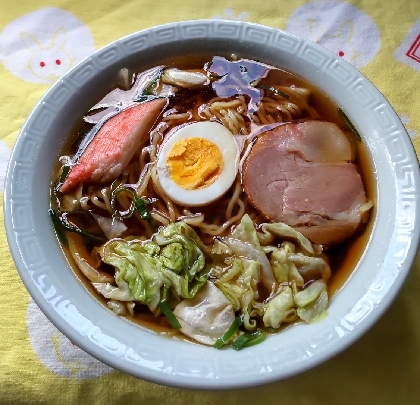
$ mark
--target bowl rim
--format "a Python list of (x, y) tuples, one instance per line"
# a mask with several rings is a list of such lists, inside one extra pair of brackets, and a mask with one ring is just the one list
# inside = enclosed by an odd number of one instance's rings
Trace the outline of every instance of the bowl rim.
[[(148, 381), (183, 388), (206, 389), (228, 389), (254, 386), (280, 380), (302, 372), (327, 360), (346, 348), (367, 331), (386, 310), (400, 289), (413, 263), (419, 244), (419, 194), (420, 177), (417, 157), (404, 127), (393, 109), (375, 86), (354, 67), (319, 45), (276, 28), (250, 22), (218, 20), (191, 20), (165, 24), (145, 29), (119, 39), (99, 49), (76, 65), (51, 87), (34, 108), (20, 131), (11, 155), (6, 177), (4, 196), (4, 214), (7, 239), (13, 259), (22, 280), (35, 302), (57, 328), (83, 350), (112, 367)], [(47, 199), (37, 194), (36, 180), (33, 173), (50, 177), (51, 170), (40, 162), (48, 161), (45, 136), (58, 125), (57, 111), (77, 99), (84, 86), (95, 83), (97, 70), (110, 70), (130, 56), (179, 46), (182, 41), (196, 43), (213, 41), (233, 49), (248, 49), (250, 54), (258, 53), (268, 63), (286, 68), (292, 64), (307, 80), (324, 81), (328, 94), (332, 96), (330, 88), (342, 88), (349, 93), (347, 98), (340, 95), (343, 107), (362, 133), (374, 158), (377, 184), (378, 207), (385, 216), (376, 217), (369, 246), (380, 252), (380, 264), (368, 250), (337, 297), (343, 310), (332, 302), (329, 317), (311, 327), (311, 337), (305, 331), (300, 342), (289, 343), (302, 332), (302, 324), (288, 329), (285, 347), (278, 347), (270, 338), (264, 350), (256, 346), (253, 352), (247, 351), (246, 355), (200, 347), (175, 341), (169, 344), (174, 349), (168, 349), (163, 339), (139, 328), (138, 332), (144, 341), (146, 349), (137, 343), (133, 345), (121, 334), (134, 331), (129, 322), (111, 319), (118, 327), (111, 330), (102, 320), (114, 316), (85, 291), (74, 302), (68, 294), (76, 288), (67, 275), (61, 280), (53, 275), (52, 263), (65, 265), (53, 231), (41, 223), (48, 216), (40, 211)], [(374, 269), (364, 276), (358, 270), (363, 263), (371, 263)], [(353, 296), (348, 290), (367, 283), (369, 287)], [(274, 51), (284, 56), (283, 63), (273, 64)], [(52, 250), (50, 260), (44, 253), (54, 240), (57, 249)], [(93, 313), (86, 313), (81, 302), (92, 305)], [(50, 139), (56, 149), (60, 146), (57, 140)], [(373, 240), (373, 235), (381, 235), (381, 241)], [(358, 111), (363, 119), (356, 117)]]

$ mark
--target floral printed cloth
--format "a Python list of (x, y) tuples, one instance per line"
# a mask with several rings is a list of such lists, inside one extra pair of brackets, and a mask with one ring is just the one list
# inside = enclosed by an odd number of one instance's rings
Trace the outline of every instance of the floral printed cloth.
[[(390, 102), (403, 122), (419, 157), (420, 148), (420, 0), (385, 1), (379, 0), (277, 0), (261, 2), (238, 0), (188, 2), (184, 0), (170, 0), (161, 3), (148, 0), (90, 0), (27, 0), (7, 2), (3, 1), (0, 23), (0, 99), (0, 189), (2, 193), (7, 164), (16, 138), (27, 116), (52, 83), (74, 65), (95, 50), (120, 37), (151, 26), (174, 21), (203, 18), (245, 20), (279, 28), (309, 39), (333, 51), (357, 68), (371, 80)], [(14, 266), (3, 229), (0, 233), (1, 292), (0, 297), (0, 404), (203, 404), (224, 403), (229, 405), (254, 403), (299, 405), (358, 404), (420, 404), (418, 384), (420, 371), (420, 255), (416, 261), (404, 287), (388, 311), (371, 330), (352, 346), (326, 363), (301, 375), (266, 386), (239, 391), (207, 392), (190, 391), (160, 386), (137, 379), (104, 365), (75, 346), (50, 323), (30, 297), (20, 279)]]

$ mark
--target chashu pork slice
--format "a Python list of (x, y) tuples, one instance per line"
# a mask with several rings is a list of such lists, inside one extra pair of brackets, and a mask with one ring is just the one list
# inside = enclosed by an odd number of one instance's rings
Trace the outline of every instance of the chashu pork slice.
[(255, 143), (242, 168), (243, 187), (251, 204), (270, 221), (286, 223), (300, 232), (314, 243), (327, 245), (339, 243), (354, 233), (365, 218), (366, 197), (364, 187), (356, 166), (353, 162), (354, 152), (346, 136), (335, 124), (321, 121), (307, 121), (302, 123), (280, 126), (261, 135)]

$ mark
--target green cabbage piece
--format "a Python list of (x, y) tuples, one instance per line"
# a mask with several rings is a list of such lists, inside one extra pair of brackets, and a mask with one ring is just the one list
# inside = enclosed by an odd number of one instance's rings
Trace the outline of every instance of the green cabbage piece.
[(294, 319), (296, 318), (295, 314), (296, 314), (294, 307), (293, 290), (288, 286), (282, 288), (280, 292), (271, 299), (265, 306), (263, 318), (264, 325), (267, 327), (275, 328), (275, 329), (279, 328), (281, 323), (285, 321), (290, 321), (290, 316)]
[(262, 248), (254, 224), (249, 215), (245, 214), (242, 218), (240, 224), (234, 228), (232, 232), (226, 237), (222, 238), (222, 242), (227, 245), (234, 256), (239, 257), (244, 257), (248, 259), (253, 260), (259, 263), (261, 275), (260, 279), (262, 287), (264, 288), (269, 295), (277, 288), (276, 281), (270, 264), (266, 254)]
[(326, 314), (326, 310), (328, 306), (328, 299), (327, 286), (323, 280), (316, 280), (305, 289), (294, 294), (294, 301), (298, 308), (297, 313), (300, 318), (306, 322), (311, 323), (316, 322), (323, 318)]
[(275, 278), (279, 284), (290, 282), (294, 282), (298, 286), (304, 286), (304, 280), (302, 276), (299, 272), (294, 262), (290, 260), (290, 255), (294, 254), (295, 248), (292, 242), (283, 242), (279, 248), (271, 247), (270, 264), (273, 270)]
[(303, 290), (298, 291), (296, 284), (293, 281), (292, 286), (280, 286), (279, 292), (266, 303), (260, 306), (259, 311), (263, 313), (263, 322), (265, 326), (277, 329), (284, 322), (290, 322), (299, 318), (308, 323), (313, 323), (322, 319), (326, 314), (326, 310), (328, 306), (328, 299), (327, 286), (323, 280), (316, 280)]
[[(244, 327), (252, 331), (256, 326), (256, 320), (260, 318), (266, 327), (277, 329), (284, 322), (290, 322), (300, 318), (307, 322), (314, 322), (322, 317), (328, 305), (328, 295), (325, 282), (330, 276), (330, 267), (323, 257), (319, 257), (309, 240), (289, 226), (282, 223), (266, 223), (257, 231), (249, 215), (244, 215), (240, 223), (226, 236), (215, 240), (211, 253), (224, 262), (224, 266), (213, 266), (212, 273), (214, 283), (230, 301), (235, 312), (240, 312), (243, 317)], [(306, 281), (319, 279), (308, 286), (304, 288)], [(283, 242), (278, 245), (278, 239)]]
[(229, 246), (225, 244), (225, 243), (218, 239), (215, 239), (213, 245), (211, 252), (212, 255), (224, 256), (224, 257), (233, 255), (232, 251)]
[(296, 240), (301, 247), (306, 253), (310, 254), (314, 254), (314, 250), (313, 246), (309, 240), (299, 232), (284, 223), (279, 222), (277, 223), (266, 223), (262, 224), (261, 229), (260, 238), (260, 242), (266, 245), (272, 242), (275, 236), (288, 239), (289, 238)]
[[(139, 301), (148, 306), (153, 313), (159, 313), (158, 304), (165, 298), (173, 308), (182, 298), (192, 298), (207, 280), (209, 273), (203, 251), (207, 249), (193, 230), (186, 223), (181, 222), (171, 224), (163, 228), (148, 241), (127, 241), (123, 239), (115, 239), (106, 243), (100, 250), (101, 257), (104, 262), (115, 267), (115, 281), (117, 285), (113, 290), (113, 297), (118, 296), (117, 291), (121, 290), (130, 300)], [(100, 286), (94, 287), (100, 292)]]
[(294, 282), (297, 286), (301, 287), (308, 281), (318, 279), (328, 280), (331, 275), (331, 270), (329, 264), (323, 257), (306, 255), (301, 252), (296, 253), (295, 245), (288, 241), (283, 241), (279, 247), (270, 245), (271, 246), (263, 246), (264, 250), (268, 256), (276, 281), (280, 284), (287, 282)]
[(260, 265), (257, 261), (244, 258), (234, 257), (231, 266), (220, 277), (213, 282), (220, 289), (230, 302), (235, 312), (239, 311), (242, 313), (244, 326), (247, 330), (253, 330), (256, 326), (256, 321), (251, 319), (250, 315), (253, 305), (258, 298), (258, 285), (260, 274)]

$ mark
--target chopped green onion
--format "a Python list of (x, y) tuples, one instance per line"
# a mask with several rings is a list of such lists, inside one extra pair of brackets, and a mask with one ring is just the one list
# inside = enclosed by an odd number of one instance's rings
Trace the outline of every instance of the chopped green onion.
[(160, 79), (163, 73), (163, 70), (160, 70), (157, 75), (149, 84), (145, 89), (143, 93), (143, 95), (148, 95), (150, 92), (156, 85)]
[(362, 139), (359, 133), (350, 120), (341, 108), (337, 108), (338, 113), (343, 120), (355, 136), (358, 141), (361, 141)]
[(253, 346), (260, 343), (264, 341), (266, 337), (264, 333), (259, 329), (258, 328), (255, 332), (250, 335), (250, 339), (245, 343), (245, 347), (248, 347)]
[(119, 186), (111, 192), (111, 199), (110, 203), (112, 211), (112, 215), (117, 218), (121, 220), (126, 218), (130, 218), (133, 215), (134, 211), (134, 206), (135, 205), (131, 204), (127, 211), (122, 212), (116, 210), (115, 206), (118, 194), (122, 192), (126, 192), (130, 194), (133, 200), (136, 198), (136, 194), (134, 190), (131, 188), (124, 186)]
[(218, 338), (213, 346), (218, 349), (221, 349), (223, 345), (227, 343), (231, 337), (235, 334), (242, 324), (242, 318), (241, 316), (237, 316), (229, 328), (225, 333), (225, 334)]
[(137, 211), (142, 219), (148, 222), (148, 223), (154, 231), (158, 228), (157, 227), (150, 212), (147, 208), (146, 205), (151, 203), (155, 201), (148, 199), (135, 198), (134, 201), (134, 206)]
[(167, 319), (168, 321), (174, 329), (181, 329), (182, 327), (178, 320), (172, 311), (168, 304), (166, 300), (162, 300), (159, 304), (159, 307)]
[(265, 334), (259, 329), (256, 330), (256, 331), (251, 334), (244, 334), (237, 338), (232, 344), (232, 348), (236, 350), (240, 350), (246, 347), (249, 347), (260, 343), (265, 340)]
[[(130, 218), (136, 210), (141, 218), (142, 219), (148, 222), (152, 229), (155, 231), (157, 227), (150, 212), (147, 208), (147, 205), (153, 203), (157, 201), (156, 199), (147, 198), (143, 199), (136, 196), (136, 192), (130, 187), (124, 186), (119, 186), (112, 192), (111, 197), (111, 206), (113, 215), (121, 219)], [(116, 199), (117, 195), (122, 192), (126, 192), (130, 194), (133, 200), (130, 206), (126, 211), (122, 212), (115, 209)]]
[(59, 238), (60, 242), (67, 244), (68, 243), (62, 224), (60, 219), (58, 215), (53, 209), (49, 209), (48, 212), (54, 227), (56, 233), (58, 238)]
[(246, 334), (244, 334), (240, 336), (231, 344), (232, 348), (236, 350), (240, 350), (245, 347), (245, 345), (248, 341), (250, 338), (250, 336)]
[(270, 91), (277, 95), (281, 96), (286, 99), (289, 99), (289, 95), (288, 95), (273, 87), (264, 85), (262, 84), (258, 84), (257, 87), (265, 90)]
[(62, 171), (59, 180), (59, 184), (65, 183), (64, 182), (71, 168), (71, 166), (69, 165), (64, 165), (62, 169)]
[(132, 98), (134, 102), (142, 102), (150, 99), (150, 96), (154, 96), (150, 94), (151, 91), (156, 85), (160, 79), (163, 73), (163, 70), (160, 70), (157, 75), (157, 76), (152, 79), (141, 94), (136, 97)]
[(143, 93), (143, 95), (149, 95), (150, 92), (156, 85), (158, 83), (159, 77), (157, 77), (149, 83), (149, 84), (145, 89)]
[(102, 237), (94, 234), (83, 230), (68, 221), (66, 212), (60, 215), (58, 210), (54, 211), (53, 209), (49, 209), (48, 211), (57, 235), (61, 242), (66, 243), (68, 242), (65, 236), (65, 231), (76, 233), (87, 238), (97, 242), (103, 242), (106, 240)]

